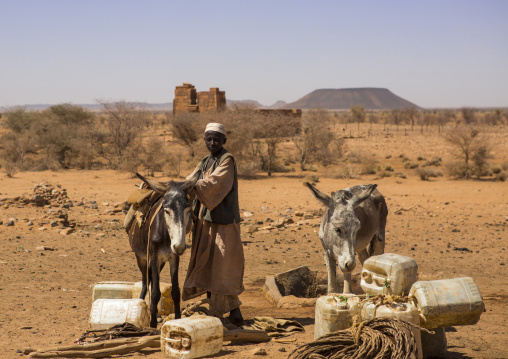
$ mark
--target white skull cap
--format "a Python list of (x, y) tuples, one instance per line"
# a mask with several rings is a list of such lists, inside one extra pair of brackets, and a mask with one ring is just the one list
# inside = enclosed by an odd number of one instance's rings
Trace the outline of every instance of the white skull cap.
[(223, 125), (219, 123), (208, 123), (205, 129), (205, 133), (209, 131), (213, 131), (221, 133), (225, 136), (226, 134), (224, 125)]

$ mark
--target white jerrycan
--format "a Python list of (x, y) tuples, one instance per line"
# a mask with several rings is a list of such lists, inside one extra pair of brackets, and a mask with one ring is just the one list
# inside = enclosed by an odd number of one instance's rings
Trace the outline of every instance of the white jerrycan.
[(217, 353), (222, 349), (223, 335), (223, 327), (222, 322), (218, 318), (207, 316), (191, 316), (191, 317), (168, 321), (164, 323), (161, 329), (161, 350), (167, 358), (188, 359), (212, 355)]
[(414, 297), (414, 301), (421, 313), (421, 326), (428, 329), (443, 327), (463, 325), (471, 325), (477, 323), (484, 310), (484, 303), (479, 288), (471, 277), (467, 277), (461, 278), (415, 282), (408, 295)]
[(332, 295), (322, 296), (317, 299), (315, 307), (315, 321), (314, 340), (326, 334), (351, 327), (354, 315), (360, 315), (360, 298), (353, 294), (330, 294)]
[(407, 294), (415, 281), (416, 283), (418, 267), (416, 261), (408, 257), (392, 253), (385, 253), (385, 254), (369, 257), (363, 264), (361, 275), (361, 286), (365, 293), (373, 295), (383, 294), (388, 295), (398, 295)]
[(134, 324), (136, 327), (141, 328), (148, 327), (150, 323), (150, 315), (145, 301), (138, 299), (98, 299), (93, 302), (90, 315), (89, 324), (91, 330), (103, 330), (115, 325), (122, 324), (126, 322)]

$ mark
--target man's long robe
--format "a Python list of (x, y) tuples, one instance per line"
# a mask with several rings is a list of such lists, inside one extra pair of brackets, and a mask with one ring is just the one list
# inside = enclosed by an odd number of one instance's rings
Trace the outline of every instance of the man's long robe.
[[(212, 295), (213, 310), (216, 314), (221, 315), (234, 309), (241, 304), (237, 296), (243, 292), (244, 259), (243, 246), (241, 240), (239, 223), (224, 225), (202, 220), (200, 211), (200, 216), (196, 222), (193, 232), (193, 240), (190, 260), (186, 278), (183, 288), (182, 299), (187, 300), (201, 295), (209, 291)], [(220, 203), (231, 190), (234, 182), (235, 170), (235, 165), (233, 157), (227, 157), (212, 173), (212, 169), (205, 171), (202, 179), (198, 180), (194, 192), (203, 207), (213, 210)], [(191, 175), (186, 178), (191, 178), (200, 168), (199, 164)]]

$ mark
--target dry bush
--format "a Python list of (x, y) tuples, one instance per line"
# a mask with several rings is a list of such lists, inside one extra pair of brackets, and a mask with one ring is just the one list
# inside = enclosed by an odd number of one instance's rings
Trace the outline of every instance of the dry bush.
[(21, 170), (29, 169), (36, 170), (55, 169), (77, 167), (87, 167), (85, 157), (93, 158), (86, 137), (87, 130), (91, 125), (95, 115), (80, 107), (68, 104), (54, 105), (42, 112), (28, 112), (19, 109), (8, 113), (3, 123), (5, 127), (11, 130), (2, 137), (5, 149), (7, 162)]
[(357, 170), (355, 167), (348, 163), (347, 163), (343, 166), (335, 167), (331, 168), (333, 167), (326, 168), (324, 172), (326, 177), (330, 178), (339, 179), (354, 179), (358, 178), (358, 175)]
[(394, 169), (391, 164), (383, 164), (385, 165), (378, 166), (378, 171), (381, 171), (394, 172)]
[(415, 162), (409, 160), (405, 160), (404, 162), (403, 160), (403, 165), (405, 169), (414, 169), (419, 167), (419, 164)]
[(427, 168), (419, 168), (416, 170), (416, 174), (420, 177), (421, 180), (429, 180), (429, 178), (434, 177), (442, 177), (443, 175), (442, 171), (441, 171), (437, 169)]
[[(190, 151), (190, 156), (193, 157), (196, 155), (196, 147), (200, 145), (203, 146), (204, 131), (207, 122), (205, 116), (195, 113), (180, 113), (174, 117), (172, 122), (173, 132), (173, 136), (176, 141), (181, 144), (188, 147)], [(209, 121), (212, 122), (222, 122), (220, 121)]]
[(506, 182), (508, 179), (508, 171), (504, 170), (498, 173), (497, 173), (495, 177), (497, 181), (499, 181)]
[(431, 160), (427, 161), (423, 164), (422, 163), (422, 167), (435, 166), (440, 166), (442, 161), (441, 157), (434, 156)]
[(391, 177), (392, 175), (393, 174), (389, 171), (384, 170), (380, 171), (377, 174), (379, 178)]
[(331, 129), (332, 124), (329, 112), (324, 110), (311, 110), (303, 114), (302, 121), (302, 133), (296, 133), (292, 136), (292, 140), (299, 154), (300, 170), (309, 170), (309, 163), (318, 163), (326, 167), (334, 163), (343, 156), (344, 148), (344, 140), (336, 135)]
[(139, 164), (144, 167), (146, 176), (154, 176), (156, 171), (162, 171), (167, 162), (170, 156), (169, 152), (165, 147), (163, 141), (157, 138), (153, 138), (148, 141), (142, 148), (138, 156), (139, 158)]
[(452, 163), (448, 166), (450, 173), (453, 177), (470, 179), (472, 175), (479, 177), (488, 175), (488, 161), (491, 157), (490, 153), (491, 149), (487, 137), (483, 136), (478, 129), (469, 126), (459, 125), (450, 130), (444, 138), (452, 145), (452, 154), (461, 164)]
[[(128, 154), (135, 154), (135, 149), (140, 147), (139, 142), (143, 132), (143, 129), (149, 125), (148, 118), (148, 114), (143, 107), (139, 108), (133, 104), (123, 101), (111, 103), (99, 101), (105, 111), (104, 128), (94, 130), (102, 135), (97, 137), (95, 132), (91, 137), (94, 138), (93, 145), (99, 155), (107, 160), (109, 167), (114, 169), (124, 167), (124, 162), (128, 161)], [(97, 143), (97, 139), (102, 140)]]

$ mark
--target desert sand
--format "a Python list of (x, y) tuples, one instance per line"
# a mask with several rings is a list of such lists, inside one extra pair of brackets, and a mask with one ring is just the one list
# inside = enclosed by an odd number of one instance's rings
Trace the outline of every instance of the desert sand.
[[(72, 344), (88, 327), (93, 284), (102, 281), (139, 281), (141, 277), (122, 225), (125, 214), (115, 211), (140, 181), (127, 173), (107, 170), (95, 171), (19, 172), (11, 178), (0, 173), (0, 249), (0, 346), (2, 359), (24, 356), (16, 352), (26, 347), (41, 348)], [(385, 196), (389, 209), (385, 251), (412, 257), (418, 264), (419, 280), (472, 277), (480, 287), (486, 309), (477, 325), (454, 327), (447, 332), (448, 352), (443, 358), (503, 358), (507, 357), (508, 311), (507, 255), (508, 237), (508, 183), (482, 180), (459, 181), (444, 177), (422, 182), (415, 174), (408, 174), (407, 178), (366, 176), (353, 179), (336, 179), (320, 177), (317, 187), (327, 193), (357, 184), (376, 183), (380, 192)], [(318, 234), (320, 204), (303, 184), (305, 174), (295, 173), (239, 180), (241, 210), (254, 213), (251, 217), (244, 217), (242, 232), (246, 260), (245, 291), (240, 297), (245, 320), (260, 315), (298, 320), (304, 327), (306, 332), (292, 335), (293, 342), (253, 344), (227, 343), (216, 357), (233, 358), (250, 358), (254, 348), (266, 348), (268, 358), (283, 358), (298, 345), (313, 340), (314, 324), (314, 307), (278, 309), (266, 300), (261, 290), (265, 277), (304, 265), (323, 274), (326, 270)], [(60, 208), (48, 206), (40, 207), (9, 201), (24, 194), (33, 195), (34, 186), (43, 182), (65, 189), (74, 206), (65, 210), (75, 231), (66, 235), (58, 224), (52, 227), (51, 211)], [(304, 212), (310, 219), (300, 226), (248, 233), (251, 224), (261, 220), (264, 224), (283, 216), (295, 216), (295, 212)], [(417, 138), (405, 154), (432, 156), (432, 148), (419, 146)], [(373, 148), (381, 159), (392, 153), (394, 159), (400, 153), (381, 142)], [(164, 358), (163, 354), (155, 349), (125, 356), (131, 358)], [(181, 258), (180, 277), (183, 284), (190, 253), (188, 249)], [(167, 265), (161, 274), (162, 281), (170, 282)], [(353, 273), (359, 274), (362, 267), (358, 264)], [(441, 151), (440, 144), (433, 149)], [(6, 225), (12, 219), (13, 226)]]

